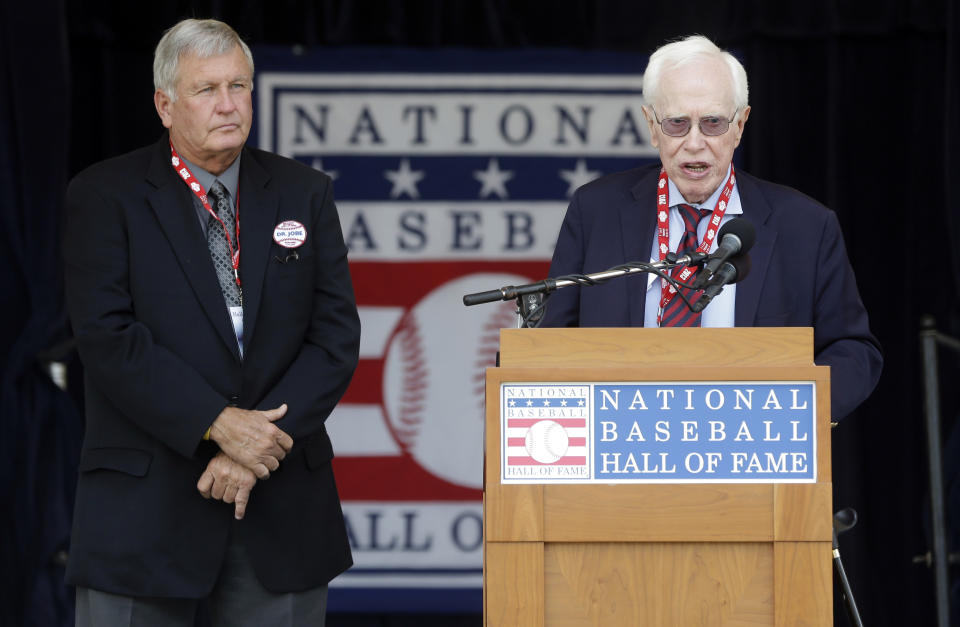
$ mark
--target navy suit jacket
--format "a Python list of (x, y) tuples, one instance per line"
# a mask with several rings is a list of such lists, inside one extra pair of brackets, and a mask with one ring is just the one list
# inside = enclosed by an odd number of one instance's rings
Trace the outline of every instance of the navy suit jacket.
[[(883, 362), (878, 343), (870, 331), (866, 311), (861, 301), (835, 213), (793, 189), (763, 181), (737, 170), (737, 185), (744, 216), (757, 228), (756, 243), (750, 251), (752, 269), (747, 278), (736, 284), (735, 326), (809, 326), (814, 328), (815, 363), (831, 366), (832, 412), (834, 418), (845, 416), (870, 394), (877, 382)], [(574, 195), (562, 225), (550, 270), (551, 277), (575, 273), (593, 273), (630, 261), (648, 261), (656, 228), (656, 188), (660, 166), (656, 164), (602, 177), (580, 188)], [(542, 326), (627, 327), (644, 325), (646, 274), (585, 288), (573, 287), (558, 290), (548, 301)]]
[[(245, 354), (241, 360), (233, 329), (189, 190), (173, 169), (166, 134), (154, 145), (95, 165), (78, 175), (69, 186), (64, 247), (67, 304), (85, 373), (86, 431), (82, 452), (67, 577), (69, 583), (121, 594), (196, 598), (207, 594), (214, 584), (231, 533), (245, 545), (259, 579), (271, 591), (297, 591), (324, 584), (353, 563), (331, 468), (332, 448), (323, 423), (344, 392), (358, 361), (359, 323), (341, 230), (328, 177), (296, 162), (252, 148), (243, 149), (239, 178), (240, 275), (243, 282)], [(276, 472), (253, 488), (245, 519), (234, 522), (232, 505), (202, 498), (195, 485), (217, 446), (201, 437), (224, 406), (265, 409), (288, 403), (288, 413), (276, 424), (294, 439), (293, 448)], [(300, 258), (283, 263), (288, 251), (272, 241), (276, 224), (294, 219), (307, 227), (307, 240), (297, 251)]]

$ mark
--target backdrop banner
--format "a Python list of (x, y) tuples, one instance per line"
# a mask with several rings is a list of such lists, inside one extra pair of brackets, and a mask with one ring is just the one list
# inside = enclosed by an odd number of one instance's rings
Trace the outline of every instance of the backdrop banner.
[(327, 422), (337, 457), (333, 460), (357, 565), (331, 584), (330, 611), (398, 611), (479, 612), (481, 608), (484, 371), (495, 364), (500, 328), (517, 326), (514, 302), (463, 307), (463, 294), (544, 279), (567, 203), (576, 188), (601, 175), (657, 160), (641, 110), (643, 56), (563, 50), (503, 51), (257, 48), (256, 113), (252, 144), (292, 158), (332, 176), (362, 323), (360, 364), (348, 393)]

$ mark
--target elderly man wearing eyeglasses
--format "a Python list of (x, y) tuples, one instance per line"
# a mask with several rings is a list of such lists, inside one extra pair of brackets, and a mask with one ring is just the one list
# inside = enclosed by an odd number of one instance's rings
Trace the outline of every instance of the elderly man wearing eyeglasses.
[[(758, 179), (732, 166), (733, 155), (742, 138), (750, 111), (746, 71), (737, 59), (703, 36), (692, 36), (662, 46), (652, 54), (644, 74), (644, 115), (661, 163), (605, 176), (582, 187), (574, 194), (563, 222), (550, 269), (551, 277), (597, 272), (630, 261), (661, 261), (689, 254), (696, 260), (716, 251), (724, 230), (746, 235), (741, 240), (756, 239), (749, 253), (731, 259), (734, 272), (710, 274), (694, 265), (673, 270), (671, 275), (685, 285), (707, 286), (712, 300), (703, 297), (703, 290), (677, 288), (651, 274), (646, 280), (630, 278), (594, 286), (565, 288), (550, 296), (541, 326), (692, 326), (715, 327), (752, 326), (813, 326), (816, 364), (831, 366), (832, 415), (835, 420), (848, 414), (870, 394), (878, 381), (883, 361), (879, 344), (871, 333), (835, 213), (798, 191)], [(724, 279), (737, 281), (714, 296)]]

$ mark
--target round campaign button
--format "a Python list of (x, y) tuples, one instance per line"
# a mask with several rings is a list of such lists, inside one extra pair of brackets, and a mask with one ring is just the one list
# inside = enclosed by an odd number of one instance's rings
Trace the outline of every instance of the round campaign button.
[(301, 246), (306, 240), (306, 232), (305, 227), (300, 222), (289, 220), (280, 223), (274, 228), (273, 238), (278, 244), (286, 248), (296, 248)]

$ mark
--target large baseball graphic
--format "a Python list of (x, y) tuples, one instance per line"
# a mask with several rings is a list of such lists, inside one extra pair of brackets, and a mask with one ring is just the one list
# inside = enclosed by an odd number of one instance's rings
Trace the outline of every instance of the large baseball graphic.
[(461, 303), (463, 295), (504, 286), (528, 283), (530, 279), (519, 275), (495, 273), (478, 273), (457, 278), (433, 290), (402, 317), (388, 345), (383, 376), (384, 405), (391, 430), (397, 440), (419, 465), (432, 474), (457, 485), (478, 489), (482, 487), (485, 368), (495, 365), (500, 328), (516, 327), (515, 302), (502, 302), (466, 307)]

